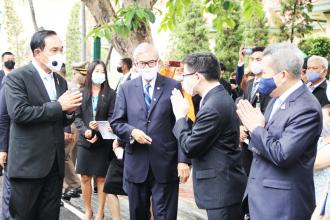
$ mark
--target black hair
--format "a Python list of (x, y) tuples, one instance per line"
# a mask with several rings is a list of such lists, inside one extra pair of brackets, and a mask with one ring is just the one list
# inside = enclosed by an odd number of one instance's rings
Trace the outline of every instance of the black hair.
[(3, 60), (4, 56), (9, 55), (13, 55), (13, 53), (8, 51), (4, 52), (1, 56)]
[(97, 111), (105, 111), (107, 110), (102, 107), (106, 105), (105, 101), (107, 100), (104, 100), (105, 94), (109, 93), (111, 89), (108, 82), (108, 79), (106, 66), (104, 62), (100, 60), (96, 60), (89, 64), (88, 66), (87, 75), (85, 80), (83, 96), (83, 100), (84, 105), (88, 105), (88, 99), (89, 101), (92, 95), (92, 74), (97, 65), (102, 65), (104, 69), (105, 78), (105, 82), (101, 84), (101, 90), (99, 94), (100, 99), (102, 99), (99, 106)]
[(194, 53), (190, 54), (184, 58), (183, 63), (187, 65), (189, 70), (192, 72), (197, 72), (203, 74), (206, 80), (208, 81), (219, 80), (220, 78), (220, 66), (219, 62), (216, 57), (212, 53), (208, 52), (196, 52), (198, 53)]
[(266, 49), (265, 48), (264, 46), (257, 46), (253, 48), (252, 49), (252, 53), (257, 52), (262, 52)]
[(220, 71), (226, 71), (227, 69), (225, 65), (223, 65), (225, 64), (221, 62), (219, 63), (220, 67)]
[(303, 64), (302, 69), (305, 69), (306, 70), (308, 66), (307, 64), (308, 62), (309, 57), (305, 57), (304, 59), (304, 63)]
[(127, 66), (130, 70), (132, 67), (132, 65), (133, 63), (131, 58), (124, 58), (120, 60), (122, 61), (122, 63), (126, 65), (127, 65)]
[(31, 49), (33, 54), (34, 54), (34, 50), (38, 48), (42, 50), (44, 50), (45, 46), (45, 38), (49, 36), (56, 35), (58, 34), (54, 31), (50, 30), (41, 30), (36, 32), (35, 32), (31, 39), (30, 43), (30, 47)]

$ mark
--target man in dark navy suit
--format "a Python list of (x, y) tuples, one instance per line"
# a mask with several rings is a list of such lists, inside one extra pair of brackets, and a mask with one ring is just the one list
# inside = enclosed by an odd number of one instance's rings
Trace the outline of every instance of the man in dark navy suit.
[(61, 192), (64, 173), (64, 127), (71, 123), (74, 119), (74, 110), (81, 105), (82, 97), (81, 92), (75, 92), (67, 91), (67, 82), (57, 73), (61, 68), (63, 61), (63, 46), (61, 41), (54, 31), (44, 30), (35, 33), (32, 38), (30, 44), (33, 55), (32, 62), (14, 71), (6, 77), (5, 90), (5, 95), (8, 112), (11, 121), (9, 143), (8, 172), (11, 187), (10, 204), (9, 203), (11, 218), (19, 220), (57, 220), (59, 216)]
[(193, 180), (195, 199), (196, 203), (199, 208), (206, 209), (209, 220), (241, 220), (240, 209), (246, 182), (246, 176), (241, 163), (241, 151), (239, 147), (239, 120), (235, 110), (236, 108), (234, 102), (223, 86), (219, 81), (220, 66), (215, 56), (211, 53), (194, 53), (187, 56), (184, 61), (183, 89), (193, 96), (198, 94), (202, 98), (200, 104), (200, 108), (191, 130), (187, 118), (187, 104), (180, 91), (174, 89), (173, 94), (171, 98), (173, 111), (176, 117), (176, 122), (173, 132), (179, 142), (180, 146), (187, 156), (192, 159), (193, 171)]
[(171, 106), (170, 96), (171, 92), (174, 88), (181, 89), (180, 83), (174, 80), (162, 76), (158, 74), (160, 63), (158, 52), (153, 45), (146, 43), (142, 43), (134, 50), (134, 64), (141, 76), (135, 79), (128, 81), (120, 86), (118, 92), (114, 111), (111, 123), (111, 126), (116, 134), (122, 141), (126, 142), (124, 160), (124, 175), (127, 193), (129, 197), (130, 219), (135, 220), (149, 219), (150, 213), (150, 197), (152, 197), (152, 202), (153, 212), (155, 219), (173, 220), (177, 217), (179, 176), (181, 182), (185, 182), (189, 176), (190, 169), (187, 164), (188, 160), (183, 153), (178, 147), (177, 142), (172, 132), (175, 122), (175, 118)]

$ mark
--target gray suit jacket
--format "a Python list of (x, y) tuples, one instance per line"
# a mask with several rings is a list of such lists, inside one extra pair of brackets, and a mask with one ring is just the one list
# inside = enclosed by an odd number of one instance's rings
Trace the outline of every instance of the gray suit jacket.
[(275, 100), (276, 99), (272, 99), (265, 112), (266, 124), (265, 128), (257, 127), (253, 133), (252, 132), (249, 149), (254, 152), (254, 156), (245, 195), (248, 196), (250, 215), (252, 220), (309, 220), (315, 207), (315, 201), (313, 175), (313, 166), (315, 159), (317, 147), (317, 142), (322, 129), (322, 118), (320, 105), (316, 99), (304, 84), (303, 85), (290, 95), (277, 112), (269, 119)]
[[(8, 172), (10, 178), (43, 178), (49, 173), (56, 158), (60, 175), (64, 177), (64, 127), (73, 121), (73, 116), (70, 121), (67, 116), (62, 110), (61, 105), (57, 102), (51, 102), (46, 89), (39, 74), (31, 63), (27, 65), (15, 70), (7, 76), (5, 85), (6, 95), (6, 101), (11, 123), (9, 143)], [(67, 82), (59, 75), (54, 72), (55, 85), (57, 92), (58, 97), (67, 90)]]

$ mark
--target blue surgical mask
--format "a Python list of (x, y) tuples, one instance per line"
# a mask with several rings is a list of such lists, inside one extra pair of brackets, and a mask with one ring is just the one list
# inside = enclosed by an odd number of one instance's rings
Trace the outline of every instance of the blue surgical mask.
[(321, 78), (321, 74), (317, 72), (308, 72), (307, 71), (306, 76), (308, 80), (308, 81), (313, 83), (317, 81)]
[(92, 74), (92, 82), (97, 85), (101, 85), (104, 81), (105, 83), (105, 74)]
[(265, 96), (266, 96), (270, 95), (273, 90), (277, 88), (277, 86), (276, 85), (273, 77), (268, 77), (270, 78), (261, 78), (260, 80), (258, 89), (259, 93)]

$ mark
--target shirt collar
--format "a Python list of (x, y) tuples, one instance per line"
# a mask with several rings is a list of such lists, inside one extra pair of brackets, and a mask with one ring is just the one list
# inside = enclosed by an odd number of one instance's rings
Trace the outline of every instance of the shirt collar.
[(281, 95), (278, 99), (282, 104), (293, 92), (294, 92), (300, 87), (304, 84), (302, 82), (301, 80), (297, 80), (299, 81), (295, 84)]
[(53, 72), (50, 72), (50, 74), (45, 72), (39, 65), (35, 59), (32, 60), (32, 65), (35, 67), (39, 74), (42, 80), (49, 78), (53, 78)]
[[(149, 83), (151, 87), (152, 90), (155, 86), (155, 84), (157, 77), (158, 73), (155, 78), (150, 81)], [(143, 85), (144, 88), (145, 86), (148, 82), (142, 79)]]
[(320, 86), (326, 79), (323, 80), (317, 84), (315, 85), (310, 85), (310, 87), (312, 90), (312, 91), (316, 88)]

